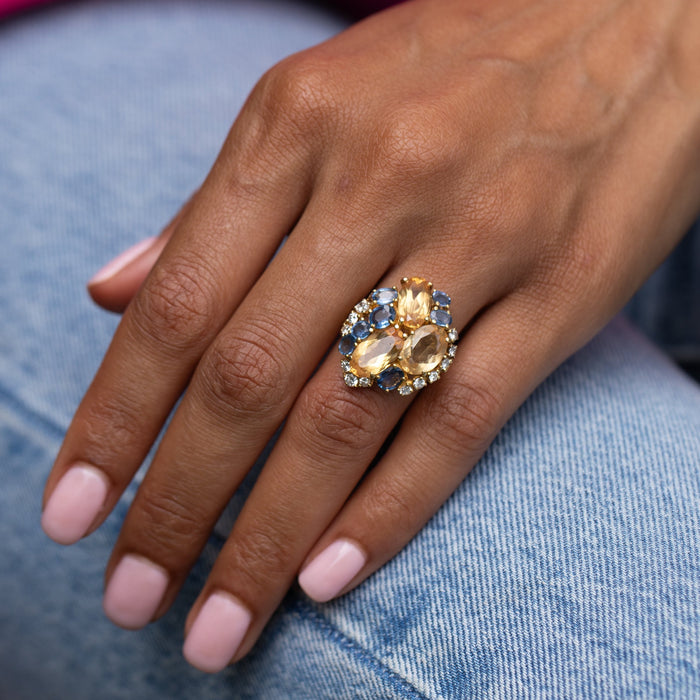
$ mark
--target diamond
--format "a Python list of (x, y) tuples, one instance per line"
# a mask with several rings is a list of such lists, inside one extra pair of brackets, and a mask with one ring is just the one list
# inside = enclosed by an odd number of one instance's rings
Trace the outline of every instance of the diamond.
[(347, 359), (343, 359), (342, 361), (341, 359), (341, 369), (345, 372), (349, 371), (350, 369), (350, 363)]
[(359, 378), (359, 386), (365, 388), (370, 386), (371, 384), (371, 379), (368, 377), (363, 377)]
[(456, 353), (457, 349), (457, 346), (453, 345), (451, 345), (448, 349), (446, 354), (450, 357), (454, 357)]
[(344, 324), (341, 329), (341, 335), (345, 335), (349, 334), (352, 330), (352, 326), (350, 324), (344, 323)]
[(338, 348), (339, 352), (343, 355), (348, 355), (352, 353), (355, 347), (355, 338), (351, 335), (343, 335), (339, 343)]
[(344, 374), (344, 380), (346, 384), (350, 387), (356, 387), (358, 384), (358, 378), (352, 373), (349, 372)]
[(456, 329), (452, 328), (449, 332), (448, 334), (448, 338), (451, 343), (453, 343), (457, 342), (458, 338), (458, 333)]
[(431, 371), (428, 375), (428, 380), (431, 384), (439, 379), (439, 372), (437, 371)]
[(375, 376), (396, 360), (401, 350), (403, 340), (396, 328), (390, 327), (373, 331), (366, 339), (357, 343), (350, 359), (351, 366), (356, 375), (360, 377), (366, 377)]
[(397, 290), (393, 288), (378, 288), (372, 293), (371, 298), (377, 305), (386, 305), (391, 304), (397, 299)]
[(441, 361), (440, 366), (442, 370), (447, 370), (452, 363), (452, 358), (451, 360), (448, 356)]
[(434, 290), (432, 296), (433, 301), (439, 306), (444, 307), (449, 306), (451, 302), (451, 298), (445, 293), (441, 291)]
[(404, 374), (402, 370), (396, 367), (388, 367), (379, 374), (376, 381), (378, 386), (385, 391), (390, 391), (395, 389), (404, 381)]
[(380, 329), (390, 326), (394, 321), (396, 317), (396, 312), (393, 306), (382, 305), (384, 306), (377, 306), (370, 315), (370, 321), (373, 326)]
[(445, 330), (435, 325), (428, 324), (420, 327), (405, 339), (399, 358), (399, 364), (406, 373), (412, 375), (420, 375), (436, 368), (445, 355), (448, 345)]
[(413, 387), (417, 390), (423, 389), (426, 385), (426, 380), (422, 377), (417, 377), (417, 378), (413, 380)]
[(359, 316), (356, 311), (352, 311), (348, 316), (346, 322), (351, 325), (354, 325), (359, 320)]
[(370, 305), (367, 299), (363, 299), (355, 305), (354, 310), (359, 314), (364, 314), (369, 311)]
[(398, 293), (397, 308), (399, 317), (403, 319), (402, 323), (407, 328), (412, 329), (416, 329), (422, 325), (429, 313), (431, 305), (431, 298), (430, 285), (426, 280), (417, 277), (413, 277), (402, 281), (401, 289)]
[(442, 309), (435, 309), (430, 312), (430, 320), (437, 325), (443, 327), (448, 327), (452, 320), (450, 313)]
[(399, 394), (403, 395), (404, 396), (409, 395), (413, 393), (413, 389), (411, 385), (409, 384), (402, 384), (399, 388), (398, 390)]

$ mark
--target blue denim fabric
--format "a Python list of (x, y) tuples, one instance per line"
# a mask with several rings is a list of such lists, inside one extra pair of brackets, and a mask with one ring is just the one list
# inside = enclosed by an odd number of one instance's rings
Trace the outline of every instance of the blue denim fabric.
[[(0, 25), (0, 450), (4, 476), (0, 492), (0, 699), (13, 700), (288, 698), (700, 698), (700, 388), (620, 318), (554, 373), (514, 416), (464, 483), (408, 547), (355, 591), (334, 602), (318, 606), (293, 588), (248, 659), (214, 677), (189, 668), (180, 655), (184, 619), (223, 541), (215, 533), (171, 612), (141, 632), (125, 632), (109, 624), (101, 613), (102, 571), (134, 490), (134, 483), (101, 530), (70, 549), (51, 543), (39, 529), (40, 499), (45, 479), (70, 417), (99, 363), (117, 319), (93, 307), (83, 289), (84, 281), (104, 262), (130, 244), (157, 231), (204, 176), (240, 104), (258, 76), (279, 57), (335, 33), (343, 23), (325, 10), (288, 2), (148, 2), (71, 3)], [(688, 308), (674, 309), (673, 285), (653, 297), (656, 307), (689, 319)], [(678, 320), (674, 333), (688, 348), (694, 344)], [(244, 488), (231, 505), (233, 515), (246, 493)]]

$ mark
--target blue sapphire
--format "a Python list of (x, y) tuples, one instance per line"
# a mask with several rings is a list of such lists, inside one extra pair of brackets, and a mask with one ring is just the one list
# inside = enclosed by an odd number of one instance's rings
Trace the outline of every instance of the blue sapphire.
[(397, 291), (392, 288), (379, 288), (374, 291), (371, 297), (373, 301), (379, 305), (385, 305), (392, 304), (397, 298)]
[(355, 347), (355, 339), (352, 334), (348, 334), (341, 337), (338, 347), (339, 352), (343, 355), (350, 355), (353, 351)]
[(380, 329), (390, 326), (394, 321), (396, 317), (396, 312), (393, 306), (388, 306), (385, 305), (381, 306), (377, 306), (370, 315), (370, 321), (373, 326)]
[(362, 320), (357, 322), (353, 327), (351, 331), (352, 335), (358, 340), (362, 340), (368, 337), (370, 333), (371, 329), (371, 325), (366, 321)]
[(445, 310), (439, 309), (433, 309), (430, 314), (430, 320), (435, 324), (443, 327), (447, 327), (451, 324), (452, 320), (451, 314)]
[(434, 290), (432, 296), (433, 301), (437, 304), (442, 307), (446, 307), (450, 305), (451, 301), (451, 297), (442, 291)]
[(403, 381), (405, 376), (403, 371), (396, 367), (389, 367), (381, 372), (377, 377), (376, 382), (381, 389), (385, 391), (391, 391), (396, 389)]

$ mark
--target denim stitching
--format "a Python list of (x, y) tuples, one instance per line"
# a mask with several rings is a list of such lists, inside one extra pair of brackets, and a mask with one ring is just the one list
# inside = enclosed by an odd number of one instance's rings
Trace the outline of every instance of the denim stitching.
[(411, 694), (402, 696), (423, 700), (428, 700), (428, 696), (421, 693), (412, 683), (395, 672), (364, 648), (355, 640), (349, 637), (307, 602), (303, 600), (297, 600), (297, 606), (301, 612), (305, 613), (310, 621), (314, 623), (334, 641), (345, 650), (362, 662), (369, 666), (376, 672), (395, 690)]

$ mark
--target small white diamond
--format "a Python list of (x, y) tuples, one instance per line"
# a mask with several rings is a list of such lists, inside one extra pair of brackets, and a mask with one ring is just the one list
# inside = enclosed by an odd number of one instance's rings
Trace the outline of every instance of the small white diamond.
[(409, 385), (408, 384), (404, 384), (400, 386), (398, 390), (399, 394), (405, 396), (410, 394), (413, 392), (413, 388)]
[(448, 349), (447, 353), (449, 357), (454, 357), (456, 353), (457, 349), (457, 346), (453, 345), (448, 348)]
[(342, 328), (341, 331), (341, 335), (346, 335), (350, 333), (352, 329), (351, 325), (347, 323), (345, 323)]
[(354, 308), (357, 313), (362, 314), (366, 313), (369, 309), (369, 302), (366, 300), (368, 299), (364, 299), (358, 303)]
[(458, 338), (458, 334), (457, 330), (453, 328), (452, 330), (451, 328), (448, 334), (448, 339), (453, 343), (457, 342)]
[(371, 379), (368, 377), (363, 377), (359, 378), (359, 386), (362, 387), (369, 387), (371, 384)]
[(435, 371), (431, 371), (428, 375), (428, 380), (431, 384), (439, 379), (439, 372), (434, 370)]
[(358, 378), (353, 374), (349, 372), (344, 375), (344, 380), (346, 384), (350, 387), (356, 387), (358, 383)]
[(448, 369), (452, 362), (453, 361), (449, 358), (445, 358), (441, 361), (440, 365), (442, 370), (446, 370)]
[(354, 325), (359, 319), (359, 315), (354, 311), (352, 311), (349, 315), (347, 319), (347, 323), (351, 325)]
[(341, 360), (341, 367), (344, 372), (348, 372), (350, 369), (350, 363), (349, 361), (344, 359), (345, 360)]
[(413, 380), (413, 386), (416, 390), (420, 390), (426, 386), (426, 382), (424, 378), (422, 377), (417, 377), (417, 378)]

